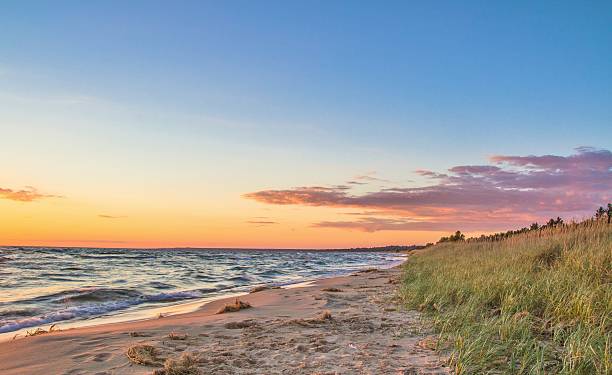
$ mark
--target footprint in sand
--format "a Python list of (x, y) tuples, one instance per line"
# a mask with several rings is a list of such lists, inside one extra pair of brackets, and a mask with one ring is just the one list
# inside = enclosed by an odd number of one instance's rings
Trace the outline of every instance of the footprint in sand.
[(87, 340), (80, 342), (79, 345), (84, 346), (99, 344), (105, 343), (109, 340), (105, 338), (94, 338), (96, 339)]
[(74, 360), (80, 362), (84, 359), (87, 358), (91, 358), (92, 361), (97, 362), (102, 362), (108, 359), (111, 355), (111, 353), (105, 353), (107, 352), (103, 353), (99, 353), (92, 356), (90, 353), (84, 353), (75, 355), (71, 357)]
[(99, 353), (95, 355), (94, 355), (92, 359), (93, 361), (97, 362), (101, 362), (105, 361), (109, 358), (111, 357), (111, 353)]
[(75, 355), (71, 357), (74, 360), (79, 360), (87, 357), (91, 354), (85, 353), (81, 354)]

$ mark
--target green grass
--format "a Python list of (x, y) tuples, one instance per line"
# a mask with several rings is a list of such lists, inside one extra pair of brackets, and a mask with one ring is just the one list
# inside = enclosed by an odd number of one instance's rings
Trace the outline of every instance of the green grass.
[(438, 244), (410, 257), (406, 264), (400, 291), (406, 304), (425, 312), (440, 333), (439, 348), (451, 349), (450, 364), (458, 374), (612, 374), (612, 225), (589, 221), (582, 224), (520, 234), (502, 241), (464, 242)]

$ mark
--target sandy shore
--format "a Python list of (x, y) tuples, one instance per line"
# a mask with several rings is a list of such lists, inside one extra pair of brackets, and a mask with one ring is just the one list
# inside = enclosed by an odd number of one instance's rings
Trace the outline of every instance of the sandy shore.
[[(94, 374), (99, 375), (122, 374), (150, 374), (162, 367), (165, 359), (176, 359), (188, 352), (201, 374), (441, 374), (450, 373), (443, 365), (443, 360), (430, 348), (433, 337), (416, 312), (401, 310), (396, 297), (397, 281), (401, 270), (395, 268), (320, 280), (308, 287), (287, 289), (270, 289), (240, 297), (241, 301), (248, 302), (253, 307), (235, 312), (216, 314), (219, 309), (235, 299), (218, 300), (205, 305), (195, 312), (143, 321), (120, 323), (73, 329), (0, 343), (0, 374)], [(149, 345), (154, 348), (155, 365), (142, 365), (132, 362), (125, 353), (133, 345)]]

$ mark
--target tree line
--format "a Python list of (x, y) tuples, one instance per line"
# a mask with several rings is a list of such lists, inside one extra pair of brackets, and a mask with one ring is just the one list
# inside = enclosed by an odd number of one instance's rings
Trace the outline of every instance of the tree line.
[[(555, 218), (557, 219), (552, 218), (542, 225), (536, 222), (532, 223), (529, 227), (525, 227), (515, 230), (511, 230), (504, 232), (500, 232), (488, 235), (482, 235), (478, 237), (471, 237), (466, 239), (466, 236), (461, 231), (457, 231), (453, 234), (449, 236), (441, 237), (437, 243), (454, 242), (466, 241), (470, 242), (475, 241), (500, 241), (515, 235), (535, 231), (542, 231), (548, 229), (556, 228), (565, 225), (563, 219), (560, 217)], [(609, 225), (612, 221), (612, 203), (608, 203), (607, 208), (599, 207), (592, 218), (585, 220), (588, 221), (601, 221), (606, 220)], [(429, 243), (425, 246), (430, 246), (434, 243)]]

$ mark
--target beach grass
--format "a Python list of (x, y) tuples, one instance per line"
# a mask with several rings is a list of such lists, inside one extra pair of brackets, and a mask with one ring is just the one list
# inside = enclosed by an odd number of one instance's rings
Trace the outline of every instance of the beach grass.
[(336, 293), (343, 292), (343, 290), (338, 288), (332, 287), (327, 287), (329, 288), (324, 288), (320, 290), (324, 292), (329, 292)]
[(172, 358), (168, 358), (165, 362), (163, 368), (155, 370), (152, 375), (201, 375), (202, 371), (198, 367), (199, 360), (194, 354), (188, 353), (183, 353), (180, 357), (176, 359)]
[[(37, 328), (34, 330), (30, 331), (26, 331), (25, 337), (36, 336), (43, 335), (47, 333), (57, 332), (60, 331), (56, 324), (51, 324), (48, 331), (42, 328)], [(16, 335), (12, 338), (14, 339), (18, 336)]]
[(267, 290), (276, 289), (281, 289), (281, 287), (277, 286), (264, 285), (260, 285), (253, 288), (248, 292), (251, 293), (256, 293)]
[(254, 320), (249, 319), (247, 320), (235, 322), (228, 322), (224, 324), (224, 327), (228, 329), (241, 329), (251, 327), (257, 324)]
[(612, 374), (612, 226), (603, 221), (590, 221), (520, 234), (501, 241), (462, 241), (438, 244), (410, 257), (406, 263), (400, 290), (400, 294), (407, 305), (425, 312), (440, 335), (435, 347), (450, 350), (449, 363), (457, 374), (496, 373), (521, 374)]
[(133, 362), (137, 364), (153, 366), (157, 365), (162, 361), (159, 357), (159, 350), (152, 345), (142, 344), (137, 344), (129, 347), (126, 352), (127, 357)]
[(167, 337), (171, 340), (175, 340), (174, 341), (178, 340), (183, 341), (181, 340), (186, 340), (188, 337), (188, 335), (184, 333), (170, 332)]
[(251, 304), (245, 301), (241, 301), (237, 297), (234, 302), (235, 303), (232, 303), (226, 304), (217, 311), (217, 314), (221, 314), (226, 313), (235, 312), (252, 307)]
[(301, 326), (306, 327), (316, 326), (331, 322), (334, 320), (330, 311), (325, 310), (316, 316), (311, 318), (301, 318), (288, 320), (283, 324), (290, 325), (297, 325)]

